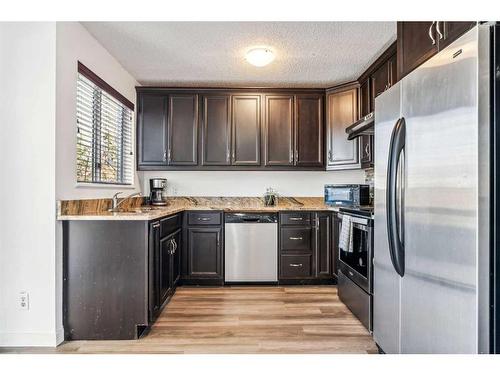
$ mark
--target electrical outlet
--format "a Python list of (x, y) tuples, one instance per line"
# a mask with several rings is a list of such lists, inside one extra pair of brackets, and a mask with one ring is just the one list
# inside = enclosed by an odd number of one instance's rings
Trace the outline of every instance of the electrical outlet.
[(19, 308), (22, 310), (28, 310), (29, 308), (29, 293), (25, 291), (21, 291), (19, 294)]

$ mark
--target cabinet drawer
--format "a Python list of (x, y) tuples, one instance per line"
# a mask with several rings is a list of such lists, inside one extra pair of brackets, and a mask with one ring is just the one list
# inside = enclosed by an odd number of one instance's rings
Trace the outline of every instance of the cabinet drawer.
[(167, 236), (174, 232), (182, 226), (181, 216), (180, 214), (176, 214), (165, 218), (160, 219), (160, 235), (162, 238)]
[(312, 228), (283, 228), (283, 226), (280, 230), (280, 246), (281, 250), (299, 250), (303, 252), (312, 252)]
[(311, 219), (311, 214), (307, 212), (296, 212), (294, 213), (281, 213), (280, 216), (280, 224), (283, 225), (310, 225)]
[(221, 225), (222, 221), (222, 212), (190, 212), (186, 215), (188, 215), (188, 225), (192, 226), (193, 225)]
[(312, 255), (281, 255), (280, 262), (280, 278), (307, 278), (312, 277), (312, 260), (311, 262)]

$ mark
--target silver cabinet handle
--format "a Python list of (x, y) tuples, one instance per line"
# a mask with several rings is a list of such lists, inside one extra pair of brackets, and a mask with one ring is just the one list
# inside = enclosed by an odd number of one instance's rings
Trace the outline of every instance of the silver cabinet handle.
[(165, 150), (163, 154), (163, 161), (166, 161), (167, 159), (167, 151)]
[(230, 151), (231, 150), (227, 149), (226, 155), (226, 159), (229, 163), (230, 159)]
[(289, 219), (289, 220), (294, 221), (301, 221), (304, 219), (301, 217), (292, 217), (290, 218)]
[(439, 36), (439, 40), (443, 39), (443, 35), (441, 31), (440, 30), (440, 21), (437, 21), (436, 24), (436, 30)]
[(435, 45), (436, 44), (436, 40), (434, 38), (432, 34), (432, 28), (436, 22), (434, 21), (433, 21), (430, 26), (429, 29), (428, 34), (430, 38), (432, 41), (432, 45)]
[(153, 228), (157, 228), (161, 226), (160, 225), (158, 222), (157, 224), (153, 224), (152, 226)]
[(303, 240), (303, 237), (289, 237), (290, 240)]
[(196, 220), (201, 221), (209, 221), (212, 219), (210, 218), (199, 218)]
[(173, 239), (170, 239), (169, 244), (170, 242), (171, 247), (170, 245), (169, 253), (170, 255), (174, 254), (175, 250), (175, 248), (174, 244)]
[(171, 157), (171, 151), (169, 148), (168, 151), (167, 159), (170, 163)]
[(290, 149), (289, 163), (293, 163), (294, 155), (294, 153), (292, 149)]
[(304, 265), (301, 263), (290, 263), (290, 266), (293, 267), (301, 267)]
[(329, 156), (329, 161), (332, 162), (333, 162), (333, 154), (332, 150), (329, 150), (328, 154)]

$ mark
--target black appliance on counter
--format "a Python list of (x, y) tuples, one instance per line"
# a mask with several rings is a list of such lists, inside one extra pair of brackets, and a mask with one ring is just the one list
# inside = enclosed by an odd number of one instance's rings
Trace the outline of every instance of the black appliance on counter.
[(338, 295), (340, 299), (354, 314), (370, 332), (372, 331), (373, 313), (372, 315), (373, 297), (373, 206), (359, 206), (357, 207), (341, 207), (338, 214), (339, 222), (338, 233), (340, 233), (344, 216), (349, 216), (350, 220), (352, 240), (352, 250), (348, 251), (339, 247)]
[(161, 178), (153, 178), (149, 180), (150, 184), (150, 205), (163, 206), (167, 205), (166, 199), (167, 183), (167, 179)]
[(369, 185), (361, 184), (329, 184), (324, 186), (324, 194), (325, 204), (332, 206), (362, 206), (369, 205), (370, 201), (370, 189)]

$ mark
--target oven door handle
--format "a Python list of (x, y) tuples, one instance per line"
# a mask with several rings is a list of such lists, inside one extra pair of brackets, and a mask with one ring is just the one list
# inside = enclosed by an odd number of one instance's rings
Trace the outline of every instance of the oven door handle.
[(404, 243), (401, 238), (404, 238), (404, 199), (403, 201), (404, 192), (403, 188), (404, 184), (404, 153), (406, 133), (405, 118), (399, 118), (395, 125), (391, 137), (388, 162), (386, 196), (387, 231), (388, 235), (389, 250), (392, 264), (398, 274), (403, 278), (405, 271), (405, 264)]

